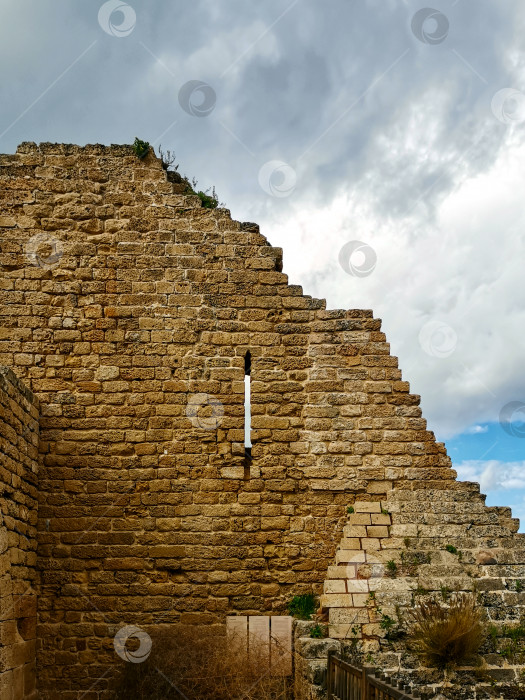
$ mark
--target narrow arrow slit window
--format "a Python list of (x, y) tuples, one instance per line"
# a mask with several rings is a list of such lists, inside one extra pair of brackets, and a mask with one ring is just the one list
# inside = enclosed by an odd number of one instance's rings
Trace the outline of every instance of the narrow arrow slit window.
[(251, 355), (248, 350), (245, 357), (245, 396), (244, 405), (245, 409), (244, 432), (244, 437), (245, 455), (247, 458), (251, 458), (251, 449), (252, 445), (250, 437), (251, 425)]

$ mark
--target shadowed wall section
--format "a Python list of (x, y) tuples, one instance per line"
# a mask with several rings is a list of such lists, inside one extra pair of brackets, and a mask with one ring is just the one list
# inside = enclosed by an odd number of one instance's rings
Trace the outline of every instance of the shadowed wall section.
[(37, 602), (35, 581), (36, 577), (38, 445), (38, 424), (39, 412), (37, 400), (9, 368), (0, 367), (0, 696), (6, 700), (30, 700), (36, 697), (35, 688), (36, 614)]

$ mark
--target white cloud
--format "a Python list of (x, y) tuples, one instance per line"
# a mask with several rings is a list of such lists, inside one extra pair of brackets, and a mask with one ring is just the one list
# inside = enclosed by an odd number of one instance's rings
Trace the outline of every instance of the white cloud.
[[(525, 212), (522, 195), (525, 188), (525, 146), (519, 143), (521, 129), (510, 127), (495, 163), (479, 174), (456, 173), (456, 182), (437, 204), (433, 222), (421, 212), (396, 220), (374, 209), (374, 193), (363, 188), (337, 196), (323, 208), (298, 203), (289, 217), (268, 221), (263, 230), (273, 243), (284, 246), (284, 267), (293, 282), (303, 283), (306, 292), (327, 298), (329, 308), (372, 308), (383, 321), (383, 328), (413, 391), (422, 395), (422, 405), (430, 426), (442, 438), (461, 433), (474, 423), (496, 421), (504, 403), (525, 397), (525, 376), (522, 371), (525, 339), (519, 331), (525, 324), (525, 287), (522, 281), (522, 262), (525, 258)], [(339, 249), (347, 240), (364, 240), (375, 249), (379, 261), (372, 275), (362, 279), (347, 276), (336, 263)], [(447, 325), (458, 335), (455, 350), (447, 356), (432, 355), (419, 344), (420, 329), (433, 320)], [(475, 432), (486, 432), (481, 426)]]
[(525, 461), (508, 462), (504, 462), (496, 460), (472, 460), (465, 461), (453, 466), (458, 474), (458, 479), (465, 481), (474, 481), (479, 483), (481, 488), (482, 492), (504, 491), (521, 489), (525, 489)]
[(465, 431), (468, 434), (474, 434), (472, 435), (487, 433), (488, 431), (488, 426), (486, 425), (473, 425)]

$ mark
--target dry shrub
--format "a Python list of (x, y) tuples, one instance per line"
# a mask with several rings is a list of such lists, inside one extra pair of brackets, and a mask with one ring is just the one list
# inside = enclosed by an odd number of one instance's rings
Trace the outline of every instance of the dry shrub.
[(291, 700), (292, 677), (273, 676), (264, 660), (269, 650), (267, 645), (258, 649), (252, 646), (250, 655), (244, 654), (244, 646), (240, 640), (233, 639), (214, 633), (212, 628), (176, 626), (170, 631), (169, 636), (152, 636), (153, 643), (150, 657), (143, 663), (125, 663), (114, 698), (118, 700), (182, 700), (229, 700), (235, 698), (241, 700)]
[(409, 632), (409, 646), (427, 665), (442, 668), (458, 665), (473, 659), (486, 636), (485, 626), (482, 620), (482, 611), (477, 605), (474, 597), (469, 594), (457, 594), (451, 598), (448, 604), (434, 600), (423, 601), (415, 610), (410, 613), (414, 624)]

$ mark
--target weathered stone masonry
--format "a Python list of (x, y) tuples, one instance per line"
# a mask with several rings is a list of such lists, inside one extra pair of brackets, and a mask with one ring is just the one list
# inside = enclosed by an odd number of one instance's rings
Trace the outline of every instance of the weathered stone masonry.
[[(386, 543), (396, 521), (371, 523), (375, 531), (348, 522), (347, 506), (359, 502), (387, 503), (393, 488), (404, 491), (455, 489), (455, 475), (443, 445), (435, 441), (382, 333), (370, 310), (325, 310), (325, 301), (308, 297), (282, 273), (282, 250), (271, 247), (255, 225), (233, 221), (227, 209), (203, 209), (198, 196), (183, 194), (152, 154), (141, 162), (127, 146), (85, 146), (24, 143), (14, 155), (0, 156), (2, 298), (0, 358), (34, 393), (41, 405), (38, 543), (38, 680), (41, 698), (77, 699), (94, 684), (93, 697), (105, 697), (115, 659), (112, 636), (122, 623), (147, 627), (177, 623), (222, 624), (227, 614), (281, 614), (290, 596), (324, 588), (334, 636), (344, 636), (340, 624), (349, 624), (342, 607), (362, 607), (362, 599), (334, 600), (343, 554), (335, 554), (346, 526), (351, 528), (338, 551), (374, 549), (399, 546), (399, 539)], [(40, 267), (28, 254), (27, 242), (40, 233), (60, 242), (63, 251), (56, 264)], [(244, 457), (244, 357), (251, 352), (252, 461)], [(191, 402), (201, 393), (219, 401), (225, 411), (212, 430), (192, 415)], [(364, 633), (378, 639), (378, 629), (368, 628)]]
[(38, 443), (38, 403), (32, 394), (13, 373), (10, 369), (0, 368), (0, 627), (0, 695), (2, 699), (11, 697), (28, 699), (35, 697), (36, 600), (36, 580)]

